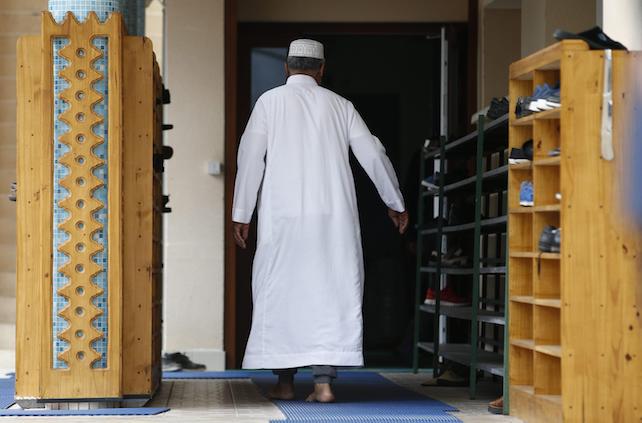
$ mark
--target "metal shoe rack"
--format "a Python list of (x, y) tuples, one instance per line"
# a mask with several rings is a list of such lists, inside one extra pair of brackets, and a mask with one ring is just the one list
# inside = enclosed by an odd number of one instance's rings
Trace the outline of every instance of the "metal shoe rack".
[[(439, 194), (429, 194), (423, 186), (419, 192), (417, 234), (416, 305), (415, 315), (413, 359), (414, 372), (419, 369), (421, 353), (431, 353), (434, 378), (438, 377), (439, 369), (444, 367), (444, 360), (470, 367), (469, 389), (471, 398), (475, 397), (478, 372), (483, 371), (499, 377), (504, 377), (504, 365), (506, 261), (506, 196), (508, 168), (506, 153), (508, 142), (508, 114), (489, 122), (481, 115), (476, 131), (451, 142), (442, 141), (437, 149), (424, 148), (420, 168), (421, 181), (426, 178), (430, 160), (439, 172)], [(460, 267), (447, 267), (443, 261), (450, 237), (467, 235), (474, 233), (471, 264)], [(445, 306), (440, 303), (440, 290), (454, 278), (466, 284), (471, 301), (468, 306)], [(474, 200), (474, 217), (471, 221), (445, 223), (450, 198), (465, 196)], [(456, 160), (475, 161), (475, 175), (447, 183), (449, 162)], [(424, 304), (425, 292), (430, 286), (435, 292), (435, 305)], [(460, 322), (457, 327), (453, 319), (469, 322), (464, 334)], [(427, 216), (436, 218), (437, 227), (429, 227)], [(449, 342), (449, 338), (464, 338), (469, 342)], [(432, 332), (426, 322), (432, 321)], [(436, 248), (436, 258), (430, 253)]]

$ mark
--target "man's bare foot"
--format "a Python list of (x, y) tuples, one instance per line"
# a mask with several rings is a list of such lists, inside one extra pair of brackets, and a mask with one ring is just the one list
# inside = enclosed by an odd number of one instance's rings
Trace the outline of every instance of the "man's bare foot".
[(314, 392), (307, 397), (306, 401), (311, 402), (330, 403), (335, 401), (335, 397), (332, 391), (330, 384), (326, 383), (320, 384), (315, 384)]
[(281, 400), (293, 400), (295, 396), (294, 393), (294, 387), (292, 383), (282, 383), (278, 382), (268, 393), (268, 398), (272, 399)]

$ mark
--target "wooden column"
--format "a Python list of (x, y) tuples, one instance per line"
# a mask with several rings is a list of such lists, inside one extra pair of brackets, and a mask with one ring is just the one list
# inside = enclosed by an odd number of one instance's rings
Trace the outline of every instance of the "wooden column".
[[(59, 25), (48, 12), (43, 12), (42, 35), (23, 37), (19, 40), (17, 72), (18, 100), (18, 235), (16, 397), (20, 402), (60, 400), (77, 401), (119, 400), (126, 396), (151, 397), (160, 385), (162, 246), (161, 242), (162, 178), (154, 169), (153, 155), (162, 149), (162, 84), (150, 41), (146, 38), (125, 36), (121, 14), (114, 13), (102, 24), (93, 12), (82, 24), (70, 12)], [(95, 84), (102, 81), (107, 85), (108, 100), (103, 114), (94, 108), (105, 98)], [(56, 52), (68, 62), (54, 76), (54, 61)], [(67, 212), (64, 221), (54, 221), (54, 207)], [(96, 69), (96, 62), (105, 56), (108, 60), (106, 69)], [(105, 272), (107, 282), (101, 288), (94, 278)], [(63, 78), (68, 85), (54, 89), (54, 82), (57, 77)], [(54, 197), (57, 184), (66, 189), (66, 195)], [(107, 178), (98, 177), (95, 170), (106, 166)], [(66, 240), (54, 242), (56, 231), (65, 233)], [(106, 154), (98, 154), (95, 149), (107, 141)], [(95, 300), (107, 290), (105, 304), (97, 304)], [(96, 38), (107, 40), (105, 48), (97, 48)], [(106, 251), (105, 262), (96, 262), (95, 256)], [(62, 121), (68, 126), (67, 132), (55, 129)], [(107, 238), (105, 243), (95, 239), (99, 231)], [(63, 174), (54, 174), (61, 164), (67, 169)], [(97, 196), (97, 189), (106, 189), (106, 196)], [(100, 211), (106, 212), (106, 220), (96, 217)], [(95, 320), (106, 315), (103, 325)], [(96, 341), (107, 340), (102, 348)], [(61, 49), (60, 38), (67, 40)], [(103, 123), (105, 131), (96, 131)]]

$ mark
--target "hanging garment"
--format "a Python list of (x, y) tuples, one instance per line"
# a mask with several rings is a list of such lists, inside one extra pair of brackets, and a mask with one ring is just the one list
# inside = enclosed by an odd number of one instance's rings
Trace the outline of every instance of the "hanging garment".
[(252, 279), (253, 309), (252, 327), (243, 363), (244, 369), (293, 368), (313, 365), (362, 366), (362, 303), (364, 274), (360, 229), (354, 183), (349, 161), (349, 148), (375, 184), (383, 201), (389, 208), (401, 212), (405, 210), (396, 175), (381, 143), (370, 132), (361, 117), (349, 101), (318, 85), (312, 77), (305, 75), (289, 76), (286, 84), (264, 93), (256, 103), (240, 143), (232, 221), (249, 224), (258, 198), (258, 237)]

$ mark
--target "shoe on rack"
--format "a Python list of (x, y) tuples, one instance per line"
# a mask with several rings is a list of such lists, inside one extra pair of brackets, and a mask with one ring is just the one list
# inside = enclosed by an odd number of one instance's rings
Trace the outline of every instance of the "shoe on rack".
[(435, 195), (439, 193), (439, 185), (436, 184), (438, 177), (437, 175), (433, 176), (430, 176), (423, 180), (422, 179), (421, 185), (425, 187), (427, 192)]
[(181, 371), (182, 369), (181, 365), (174, 361), (164, 356), (163, 355), (161, 364), (162, 366), (162, 371), (165, 372), (174, 372)]
[(468, 377), (463, 377), (453, 371), (454, 370), (449, 369), (444, 371), (436, 378), (431, 378), (421, 384), (421, 386), (444, 386), (451, 387), (468, 386)]
[(449, 285), (440, 291), (440, 304), (444, 306), (458, 307), (462, 307), (470, 305), (471, 303), (470, 299), (459, 296)]
[(492, 120), (499, 118), (508, 113), (509, 107), (509, 102), (507, 97), (503, 97), (499, 98), (492, 98), (489, 109), (487, 113), (486, 112), (486, 117)]
[(192, 362), (186, 355), (178, 352), (174, 353), (166, 353), (163, 357), (175, 363), (179, 364), (182, 370), (198, 371), (202, 371), (206, 369), (205, 365)]
[(561, 155), (561, 151), (560, 146), (549, 151), (548, 154), (549, 157), (556, 157)]
[(606, 49), (617, 50), (628, 50), (625, 46), (619, 42), (614, 40), (607, 36), (599, 26), (596, 26), (588, 30), (578, 33), (573, 33), (559, 29), (556, 30), (553, 35), (556, 40), (579, 39), (585, 41), (592, 50), (602, 50)]
[(462, 248), (453, 248), (445, 254), (445, 255), (442, 259), (442, 264), (447, 267), (465, 266), (468, 261), (468, 257), (464, 255), (464, 252)]
[(521, 148), (523, 152), (529, 160), (533, 161), (533, 141), (532, 139), (528, 139), (522, 144), (522, 148)]
[(474, 211), (474, 201), (467, 199), (460, 200), (454, 201), (450, 204), (448, 212), (448, 225), (457, 225), (462, 224), (469, 223), (475, 220)]
[(8, 195), (9, 202), (10, 201), (16, 202), (17, 198), (17, 182), (12, 182), (10, 186), (10, 192)]
[(528, 140), (524, 142), (521, 148), (512, 148), (509, 158), (509, 164), (518, 164), (527, 163), (533, 160), (533, 143), (532, 139), (528, 139)]
[(547, 105), (552, 107), (553, 108), (560, 108), (561, 106), (561, 101), (560, 99), (559, 88), (558, 91), (555, 93), (546, 97), (545, 101)]
[(561, 244), (561, 229), (550, 225), (544, 228), (541, 233), (539, 241), (539, 251), (546, 253), (559, 253)]
[(468, 378), (459, 375), (452, 370), (447, 370), (441, 375), (437, 379), (437, 386), (446, 386), (453, 387), (464, 386), (468, 385)]
[(523, 181), (520, 186), (520, 206), (525, 207), (531, 207), (534, 205), (533, 186), (531, 181)]
[(555, 195), (556, 200), (560, 201), (562, 200), (562, 196), (560, 192), (557, 192)]
[(526, 96), (522, 97), (518, 97), (516, 104), (515, 111), (515, 115), (517, 119), (533, 114), (533, 112), (529, 109), (529, 105), (532, 101), (531, 97)]
[(435, 291), (433, 288), (428, 288), (424, 302), (424, 304), (429, 305), (434, 305), (436, 304), (436, 300)]
[(528, 109), (533, 112), (539, 112), (561, 107), (560, 98), (560, 92), (559, 83), (551, 87), (547, 82), (536, 87), (531, 97), (531, 101), (528, 105)]
[(501, 397), (489, 403), (488, 408), (489, 413), (498, 415), (503, 414), (503, 397)]
[(528, 158), (521, 148), (512, 148), (511, 151), (509, 158), (509, 164), (514, 165), (519, 164), (530, 163), (531, 160), (529, 159)]
[(536, 86), (533, 94), (529, 97), (530, 101), (527, 106), (529, 110), (533, 112), (537, 112), (541, 111), (537, 106), (538, 101), (545, 95), (547, 96), (550, 92), (551, 88), (548, 84), (544, 83)]

